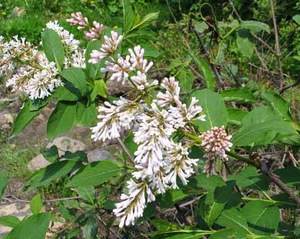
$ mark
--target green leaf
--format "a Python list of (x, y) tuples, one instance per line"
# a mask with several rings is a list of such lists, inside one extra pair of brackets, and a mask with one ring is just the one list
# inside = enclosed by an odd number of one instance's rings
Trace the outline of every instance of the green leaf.
[(93, 186), (88, 186), (86, 187), (79, 187), (75, 188), (75, 189), (80, 197), (84, 200), (85, 200), (86, 203), (93, 204), (96, 198), (95, 197), (95, 191)]
[(154, 12), (150, 13), (145, 16), (136, 24), (130, 29), (133, 30), (137, 28), (143, 26), (141, 25), (145, 25), (158, 18), (159, 14), (159, 12)]
[(59, 36), (54, 30), (46, 28), (43, 33), (42, 40), (42, 42), (45, 54), (47, 58), (50, 62), (55, 62), (59, 70), (60, 69), (61, 69), (63, 65), (64, 61), (64, 49), (63, 45)]
[(82, 98), (81, 94), (80, 93), (72, 84), (65, 80), (63, 80), (65, 85), (63, 86), (65, 87), (60, 87), (56, 89), (52, 95), (54, 97), (59, 101), (76, 101)]
[(238, 239), (240, 238), (236, 230), (232, 229), (223, 229), (225, 230), (217, 231), (210, 236), (209, 235), (209, 239), (220, 239), (225, 238), (223, 239), (227, 238)]
[(28, 98), (24, 103), (24, 104), (21, 110), (17, 116), (14, 122), (13, 127), (13, 134), (15, 137), (19, 135), (24, 129), (35, 117), (39, 115), (43, 108), (33, 111), (30, 111), (30, 110), (32, 103)]
[(161, 208), (165, 209), (169, 208), (177, 202), (184, 199), (185, 198), (191, 195), (187, 194), (180, 189), (171, 189), (173, 190), (169, 190), (164, 194), (160, 195), (157, 200)]
[(241, 29), (237, 31), (236, 38), (236, 42), (239, 50), (242, 54), (243, 55), (248, 58), (251, 58), (252, 55), (254, 50), (255, 44), (252, 38), (253, 38), (249, 32), (243, 29)]
[(87, 157), (87, 153), (84, 151), (80, 151), (78, 150), (74, 152), (66, 151), (65, 154), (61, 157), (68, 160), (84, 162), (86, 162), (84, 163), (88, 162)]
[(95, 80), (94, 83), (93, 89), (91, 95), (91, 100), (94, 101), (98, 95), (102, 97), (107, 98), (107, 86), (104, 80), (102, 79), (98, 80)]
[(218, 52), (216, 57), (215, 58), (215, 63), (216, 65), (220, 65), (224, 62), (225, 58), (225, 53), (224, 53), (226, 50), (228, 46), (227, 45), (224, 41), (221, 41), (218, 45)]
[(51, 101), (52, 97), (47, 97), (43, 99), (38, 98), (38, 99), (31, 100), (30, 105), (30, 111), (36, 111), (42, 108), (43, 108), (48, 105), (49, 102)]
[(88, 217), (84, 224), (82, 228), (83, 236), (83, 238), (88, 239), (93, 239), (97, 238), (98, 226), (97, 220), (96, 220), (94, 216), (89, 216), (91, 217)]
[(267, 92), (269, 93), (264, 93), (262, 94), (262, 98), (267, 101), (274, 110), (276, 114), (277, 114), (283, 118), (285, 120), (292, 120), (292, 118), (290, 112), (290, 104), (286, 101), (279, 95), (275, 93), (271, 93)]
[(79, 90), (79, 91), (81, 95), (85, 95), (87, 88), (87, 83), (86, 76), (82, 69), (78, 68), (69, 68), (65, 70), (63, 70), (60, 74), (61, 76), (69, 82), (75, 87), (75, 89)]
[(292, 17), (292, 18), (299, 26), (300, 24), (300, 15), (298, 14)]
[(191, 97), (195, 97), (199, 100), (199, 104), (202, 106), (203, 110), (203, 114), (207, 115), (206, 116), (206, 121), (204, 122), (200, 122), (198, 126), (201, 131), (205, 131), (209, 130), (213, 127), (215, 126), (219, 127), (228, 125), (227, 124), (227, 120), (228, 116), (226, 107), (222, 98), (220, 95), (210, 90), (206, 89), (204, 90), (200, 90), (194, 91), (191, 95)]
[(0, 171), (0, 198), (1, 198), (4, 192), (4, 190), (8, 182), (8, 179), (6, 173), (2, 171)]
[(99, 185), (108, 181), (113, 177), (114, 177), (121, 174), (122, 168), (119, 166), (109, 161), (102, 161), (98, 162), (92, 163), (84, 167), (68, 182), (67, 187), (89, 186), (94, 186)]
[(256, 191), (258, 191), (268, 196), (267, 191), (269, 187), (269, 181), (267, 176), (258, 173), (256, 168), (251, 166), (248, 166), (243, 170), (239, 172), (235, 175), (230, 175), (228, 176), (228, 180), (235, 180), (237, 185), (242, 188), (252, 189)]
[(261, 22), (249, 20), (247, 21), (241, 21), (240, 26), (242, 28), (249, 30), (251, 33), (256, 34), (262, 31), (264, 31), (270, 34), (270, 27), (266, 24)]
[(134, 24), (135, 20), (135, 15), (131, 5), (130, 0), (122, 0), (123, 10), (123, 35), (127, 35), (128, 32), (131, 31), (132, 28)]
[(253, 124), (251, 126), (245, 127), (234, 135), (232, 139), (232, 143), (233, 142), (235, 146), (250, 146), (255, 147), (253, 146), (267, 145), (271, 143), (276, 136), (277, 134), (288, 135), (294, 135), (298, 133), (291, 127), (291, 125), (286, 122), (278, 120), (271, 120), (265, 122)]
[(297, 133), (295, 129), (288, 123), (282, 120), (279, 116), (275, 114), (273, 109), (267, 106), (263, 106), (257, 108), (253, 110), (244, 117), (242, 121), (242, 126), (238, 132), (233, 136), (232, 141), (236, 146), (250, 146), (255, 147), (253, 146), (267, 145), (271, 143), (275, 138), (277, 134), (284, 135), (296, 135)]
[(206, 88), (212, 90), (214, 90), (215, 84), (215, 77), (210, 67), (207, 62), (200, 58), (195, 56), (195, 55), (190, 52), (189, 53), (195, 63), (197, 67), (201, 72), (206, 85)]
[(64, 160), (64, 161), (57, 162), (43, 168), (35, 172), (27, 183), (24, 188), (24, 190), (29, 190), (42, 186), (49, 185), (52, 181), (60, 179), (68, 174), (73, 172), (79, 169), (82, 165), (80, 162), (68, 160)]
[(7, 235), (6, 239), (45, 239), (46, 237), (46, 232), (47, 232), (51, 217), (51, 215), (47, 213), (39, 213), (41, 214), (36, 214), (29, 217), (20, 222), (19, 224), (15, 226), (11, 232)]
[(250, 90), (243, 88), (233, 88), (231, 89), (222, 91), (220, 94), (225, 102), (230, 102), (232, 101), (242, 103), (253, 103), (257, 101), (255, 97), (253, 95)]
[(179, 82), (179, 85), (182, 91), (187, 93), (192, 89), (194, 81), (194, 76), (192, 71), (188, 69), (185, 69), (181, 70), (177, 77)]
[(280, 212), (278, 207), (271, 204), (267, 202), (256, 200), (258, 201), (252, 201), (246, 204), (241, 210), (241, 212), (243, 216), (247, 221), (249, 227), (253, 233), (260, 235), (269, 235), (274, 233), (277, 228), (279, 224), (280, 218)]
[(48, 120), (47, 127), (47, 135), (50, 140), (52, 140), (58, 136), (59, 135), (69, 131), (72, 128), (76, 118), (77, 104), (74, 102), (73, 102), (62, 101), (58, 102), (55, 109), (50, 116)]
[(228, 110), (227, 108), (228, 114), (228, 124), (232, 124), (240, 126), (243, 119), (248, 113), (249, 112), (239, 109), (229, 108)]
[(41, 210), (43, 206), (43, 202), (40, 194), (35, 195), (31, 200), (30, 202), (30, 206), (31, 212), (34, 214), (36, 214), (40, 213)]
[(222, 178), (215, 175), (212, 175), (208, 177), (207, 176), (207, 175), (203, 173), (195, 176), (195, 181), (196, 179), (197, 185), (196, 183), (197, 186), (202, 188), (211, 193), (210, 194), (212, 197), (213, 195), (213, 193), (216, 187), (220, 186), (224, 186), (226, 185)]
[[(131, 132), (129, 132), (124, 141), (124, 143), (127, 149), (128, 149), (132, 156), (133, 156), (135, 152), (138, 148), (138, 145), (134, 142), (133, 138), (134, 140), (134, 134)], [(127, 154), (126, 157), (128, 158)]]
[(88, 61), (91, 57), (90, 56), (93, 50), (100, 50), (100, 49), (102, 45), (103, 41), (98, 40), (92, 41), (91, 41), (88, 43), (87, 48), (85, 52), (85, 60), (88, 77), (95, 80), (96, 78), (100, 78), (101, 73), (102, 74), (100, 70), (105, 65), (105, 61), (101, 61), (96, 64), (89, 63)]
[(214, 196), (212, 201), (210, 196), (205, 198), (205, 207), (204, 216), (205, 221), (210, 228), (215, 222), (225, 208), (227, 209), (238, 205), (241, 201), (241, 195), (237, 193), (236, 193), (234, 188), (235, 184), (231, 182), (227, 182), (225, 186), (219, 186), (215, 188), (213, 196)]
[[(147, 235), (153, 238), (157, 239), (161, 238), (180, 239), (182, 238), (187, 239), (194, 239), (201, 238), (205, 235), (212, 233), (209, 231), (194, 229), (190, 227), (186, 227), (182, 228), (178, 225), (164, 220), (154, 219), (155, 220), (151, 220), (151, 222), (157, 230), (157, 231), (154, 232)], [(165, 236), (161, 237), (163, 236), (161, 235), (167, 235)]]
[(253, 234), (249, 229), (245, 218), (243, 216), (236, 208), (232, 208), (228, 210), (224, 210), (216, 222), (217, 224), (225, 227), (229, 229), (230, 228), (236, 230), (239, 234), (246, 235)]
[(287, 167), (282, 169), (278, 169), (274, 171), (274, 174), (278, 175), (283, 182), (288, 186), (296, 187), (300, 187), (300, 177), (299, 179), (300, 171), (300, 167), (297, 167), (289, 166)]
[(88, 106), (81, 102), (78, 102), (76, 112), (76, 125), (79, 126), (91, 126), (95, 124), (97, 119), (98, 111), (96, 107), (95, 103), (93, 103), (89, 105)]
[(167, 71), (171, 71), (176, 68), (180, 66), (182, 66), (186, 63), (184, 63), (178, 58), (175, 58), (175, 59), (171, 61), (170, 65), (166, 68)]
[(41, 151), (42, 154), (45, 159), (50, 162), (53, 163), (59, 160), (59, 156), (58, 149), (56, 145), (53, 145), (49, 148), (47, 148)]
[(0, 219), (0, 225), (2, 225), (8, 227), (12, 227), (12, 228), (16, 226), (20, 223), (20, 219), (14, 216), (8, 215), (6, 216), (1, 216)]

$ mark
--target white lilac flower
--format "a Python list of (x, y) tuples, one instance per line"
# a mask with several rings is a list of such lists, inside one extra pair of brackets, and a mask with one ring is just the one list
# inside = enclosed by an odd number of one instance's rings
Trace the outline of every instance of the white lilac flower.
[[(120, 131), (123, 129), (130, 129), (131, 125), (135, 118), (135, 116), (140, 109), (140, 105), (138, 103), (129, 101), (124, 98), (119, 99), (121, 100), (116, 100), (112, 104), (106, 101), (103, 106), (99, 106), (98, 112), (99, 112), (98, 118), (100, 121), (96, 126), (92, 128), (92, 139), (97, 140), (103, 141), (120, 137)], [(121, 120), (126, 119), (125, 122)]]
[(95, 64), (106, 57), (111, 56), (116, 52), (117, 48), (121, 41), (123, 37), (122, 35), (118, 36), (118, 33), (114, 31), (111, 31), (111, 38), (107, 37), (109, 36), (104, 36), (104, 41), (105, 41), (102, 45), (100, 49), (100, 51), (96, 50), (93, 50), (91, 54), (91, 59), (90, 57), (89, 62)]
[(162, 82), (161, 87), (165, 89), (166, 91), (165, 93), (159, 92), (157, 95), (157, 102), (160, 106), (164, 107), (168, 105), (176, 104), (177, 105), (181, 105), (180, 98), (179, 100), (180, 92), (180, 88), (178, 83), (173, 76), (169, 78), (164, 78)]
[(85, 35), (88, 40), (94, 40), (99, 39), (104, 28), (104, 25), (99, 23), (95, 21), (93, 21), (93, 27), (92, 27), (87, 31), (85, 31)]
[(130, 54), (130, 61), (132, 64), (132, 68), (143, 73), (144, 73), (148, 72), (151, 67), (153, 66), (153, 62), (149, 62), (145, 59), (143, 58), (144, 56), (144, 50), (141, 46), (137, 45), (139, 46), (135, 46), (133, 50), (132, 49), (128, 49), (128, 50)]
[(132, 81), (139, 90), (144, 90), (153, 86), (159, 85), (157, 80), (153, 80), (150, 84), (147, 79), (147, 75), (146, 74), (141, 72), (142, 71), (138, 71), (136, 76), (132, 76), (131, 79)]
[(124, 85), (127, 80), (128, 80), (129, 74), (129, 73), (132, 69), (131, 70), (131, 65), (129, 61), (129, 57), (128, 55), (125, 59), (121, 56), (119, 54), (116, 62), (105, 61), (106, 67), (101, 69), (102, 72), (107, 72), (111, 73), (110, 80), (115, 80), (122, 83)]
[(63, 86), (63, 82), (58, 78), (58, 72), (57, 70), (54, 62), (50, 62), (45, 68), (41, 70), (37, 70), (33, 76), (28, 82), (26, 89), (26, 93), (27, 93), (30, 99), (36, 99), (40, 98), (42, 99), (49, 96), (54, 89), (58, 87)]
[(183, 128), (194, 119), (199, 119), (197, 120), (205, 121), (205, 115), (199, 115), (202, 111), (202, 107), (198, 104), (198, 100), (194, 97), (193, 96), (189, 107), (187, 108), (186, 104), (182, 104), (180, 101), (180, 105), (176, 105), (174, 106), (170, 105), (168, 109), (168, 114), (166, 118), (167, 121), (171, 124), (172, 124), (175, 129), (182, 128)]
[(141, 217), (145, 208), (146, 208), (146, 204), (150, 202), (155, 201), (155, 197), (151, 190), (146, 182), (136, 183), (132, 180), (127, 181), (128, 195), (124, 194), (121, 195), (121, 199), (122, 201), (116, 204), (116, 208), (113, 211), (116, 216), (120, 218), (119, 226), (121, 229), (124, 225), (127, 226), (134, 224), (135, 219)]
[(53, 21), (55, 22), (51, 21), (46, 24), (46, 27), (55, 31), (59, 36), (61, 40), (61, 41), (66, 47), (68, 51), (74, 51), (79, 48), (80, 41), (75, 39), (73, 34), (72, 34), (59, 25), (57, 20)]
[(75, 50), (70, 56), (70, 58), (71, 62), (69, 63), (71, 67), (85, 68), (86, 67), (85, 60), (85, 48), (84, 50), (78, 49), (79, 50)]
[(70, 25), (74, 26), (78, 25), (78, 27), (76, 27), (80, 30), (85, 28), (89, 26), (89, 22), (87, 18), (83, 16), (81, 12), (71, 13), (71, 18), (66, 20), (66, 21), (70, 23)]
[(35, 70), (33, 67), (26, 65), (18, 68), (11, 77), (7, 79), (6, 83), (6, 87), (10, 87), (13, 93), (14, 92), (24, 92), (25, 94), (29, 79), (33, 76)]
[(189, 153), (187, 148), (181, 145), (181, 143), (177, 143), (176, 145), (174, 142), (174, 146), (168, 151), (168, 157), (169, 155), (168, 161), (166, 164), (166, 171), (167, 177), (166, 175), (167, 180), (171, 185), (170, 187), (174, 189), (178, 189), (177, 181), (177, 177), (179, 177), (183, 184), (186, 185), (188, 181), (187, 179), (193, 174), (194, 174), (194, 169), (197, 164), (198, 159), (192, 159), (188, 157)]

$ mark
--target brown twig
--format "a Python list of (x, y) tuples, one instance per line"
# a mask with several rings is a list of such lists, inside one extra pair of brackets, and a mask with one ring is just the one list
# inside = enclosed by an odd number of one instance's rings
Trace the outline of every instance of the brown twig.
[(270, 2), (271, 11), (273, 22), (274, 31), (275, 41), (275, 50), (277, 58), (279, 70), (279, 89), (281, 89), (283, 88), (284, 76), (282, 68), (282, 63), (280, 47), (278, 31), (275, 14), (274, 5), (273, 0), (268, 1)]
[(292, 84), (282, 88), (279, 90), (279, 94), (283, 94), (285, 91), (298, 85), (299, 83), (300, 85), (300, 75), (298, 75), (296, 82)]
[(117, 138), (117, 141), (118, 143), (124, 151), (129, 158), (132, 164), (135, 165), (134, 159), (128, 149), (120, 138)]
[(264, 174), (269, 177), (270, 180), (278, 186), (284, 193), (288, 195), (290, 199), (294, 201), (299, 207), (300, 205), (300, 198), (296, 196), (293, 192), (285, 183), (281, 181), (279, 176), (275, 174), (270, 171), (268, 166), (267, 165), (267, 160), (263, 159), (261, 161), (260, 171)]

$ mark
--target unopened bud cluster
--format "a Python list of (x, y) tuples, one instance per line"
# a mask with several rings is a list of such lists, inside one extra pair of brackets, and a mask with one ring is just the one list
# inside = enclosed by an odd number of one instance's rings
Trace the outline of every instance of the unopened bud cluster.
[(203, 133), (202, 134), (201, 139), (202, 137), (202, 142), (201, 146), (202, 146), (206, 153), (204, 157), (208, 158), (204, 170), (207, 174), (214, 174), (215, 172), (215, 164), (217, 159), (219, 158), (227, 161), (228, 159), (226, 152), (226, 151), (230, 151), (232, 144), (230, 140), (232, 136), (227, 134), (225, 130), (224, 126), (220, 127), (214, 127), (210, 129), (210, 130)]

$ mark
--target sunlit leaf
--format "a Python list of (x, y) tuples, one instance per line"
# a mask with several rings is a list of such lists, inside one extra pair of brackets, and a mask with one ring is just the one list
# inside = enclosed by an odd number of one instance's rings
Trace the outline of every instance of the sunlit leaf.
[(55, 62), (58, 68), (61, 69), (62, 65), (63, 67), (64, 59), (64, 49), (63, 45), (59, 36), (54, 30), (46, 28), (43, 33), (42, 40), (44, 51), (46, 56), (50, 63), (51, 62)]
[(219, 127), (227, 125), (227, 121), (228, 117), (227, 110), (224, 102), (221, 96), (218, 94), (210, 90), (206, 89), (204, 90), (200, 90), (194, 91), (190, 96), (195, 97), (199, 100), (199, 104), (203, 107), (203, 112), (206, 116), (206, 121), (202, 122), (200, 122), (198, 126), (200, 130), (205, 131), (209, 130), (210, 129), (215, 126)]
[(101, 162), (96, 162), (89, 164), (81, 169), (68, 183), (67, 185), (68, 187), (89, 186), (94, 186), (99, 185), (110, 180), (111, 178), (116, 176), (120, 174), (123, 169), (119, 166), (115, 164), (110, 161), (99, 161)]
[(27, 238), (34, 239), (44, 239), (46, 238), (46, 234), (51, 219), (51, 215), (48, 213), (40, 213), (31, 216), (25, 219), (15, 226), (11, 232), (7, 235), (6, 239), (23, 239)]

